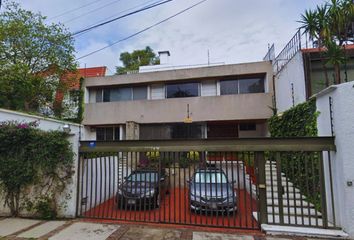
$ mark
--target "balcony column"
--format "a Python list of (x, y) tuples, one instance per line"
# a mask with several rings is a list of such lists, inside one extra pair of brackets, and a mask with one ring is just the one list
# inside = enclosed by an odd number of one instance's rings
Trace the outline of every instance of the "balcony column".
[[(139, 124), (133, 121), (127, 121), (126, 124), (126, 140), (139, 140)], [(127, 157), (128, 163), (128, 165), (132, 167), (132, 169), (136, 169), (137, 167), (136, 163), (137, 164), (139, 164), (140, 158), (138, 153), (136, 153), (130, 152), (132, 153), (128, 153), (128, 159)]]

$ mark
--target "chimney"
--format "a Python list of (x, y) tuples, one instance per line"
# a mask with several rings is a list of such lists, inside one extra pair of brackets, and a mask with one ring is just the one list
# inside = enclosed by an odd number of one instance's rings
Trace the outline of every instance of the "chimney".
[(160, 61), (160, 65), (165, 65), (169, 64), (169, 60), (170, 52), (168, 51), (160, 51), (158, 52)]

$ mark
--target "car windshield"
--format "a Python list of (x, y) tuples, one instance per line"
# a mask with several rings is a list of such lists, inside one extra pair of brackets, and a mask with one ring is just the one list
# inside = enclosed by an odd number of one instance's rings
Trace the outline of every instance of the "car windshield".
[(227, 179), (224, 173), (220, 172), (197, 172), (195, 175), (195, 183), (227, 183)]
[(129, 181), (147, 182), (157, 182), (158, 180), (158, 174), (155, 172), (141, 172), (137, 173), (134, 173), (130, 175), (127, 179)]

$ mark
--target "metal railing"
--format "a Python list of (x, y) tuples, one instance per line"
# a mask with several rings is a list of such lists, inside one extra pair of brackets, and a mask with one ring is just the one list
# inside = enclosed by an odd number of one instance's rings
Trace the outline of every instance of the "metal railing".
[(79, 217), (176, 224), (234, 228), (259, 229), (261, 223), (319, 227), (336, 227), (335, 221), (328, 216), (328, 210), (334, 217), (334, 207), (327, 204), (326, 199), (334, 193), (325, 191), (327, 184), (331, 185), (330, 174), (324, 172), (322, 154), (335, 149), (333, 137), (298, 138), (284, 139), (272, 138), (250, 139), (137, 141), (105, 142), (81, 142), (78, 181), (79, 185), (78, 194), (77, 213)]
[(273, 62), (273, 70), (275, 74), (279, 73), (283, 68), (296, 54), (296, 53), (302, 49), (312, 48), (316, 48), (319, 46), (318, 45), (317, 41), (314, 41), (309, 38), (308, 34), (303, 31), (304, 30), (299, 29), (289, 41), (281, 51), (276, 57), (271, 58), (272, 54), (274, 54), (274, 43), (271, 48), (269, 48), (267, 53), (263, 60), (272, 60)]

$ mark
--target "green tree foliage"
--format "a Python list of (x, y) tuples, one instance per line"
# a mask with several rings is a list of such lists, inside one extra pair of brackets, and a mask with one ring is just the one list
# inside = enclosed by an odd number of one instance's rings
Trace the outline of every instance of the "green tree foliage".
[(48, 25), (44, 22), (46, 18), (40, 14), (22, 9), (18, 3), (6, 3), (4, 10), (0, 15), (0, 107), (18, 110), (32, 111), (37, 112), (38, 108), (53, 102), (54, 92), (58, 88), (60, 76), (66, 71), (72, 71), (76, 69), (75, 59), (74, 54), (73, 39), (70, 34), (62, 25), (54, 24)]
[(135, 71), (139, 69), (139, 66), (156, 65), (160, 63), (159, 59), (153, 51), (148, 45), (145, 49), (139, 50), (135, 50), (131, 53), (127, 52), (124, 52), (120, 54), (120, 60), (123, 64), (123, 66), (120, 66), (116, 67), (116, 74), (125, 74), (130, 71)]
[[(31, 203), (26, 206), (31, 205), (30, 209), (35, 209), (40, 213), (46, 212), (46, 217), (56, 215), (58, 204), (56, 200), (64, 190), (73, 173), (73, 159), (74, 155), (70, 143), (67, 139), (67, 134), (60, 131), (52, 131), (46, 132), (36, 128), (36, 122), (29, 123), (7, 122), (0, 122), (0, 190), (1, 194), (5, 199), (5, 204), (10, 208), (12, 216), (17, 216), (24, 202)], [(26, 195), (30, 189), (32, 198), (31, 200)], [(52, 214), (49, 213), (48, 207), (52, 207)]]
[[(304, 32), (309, 34), (309, 38), (318, 42), (318, 47), (320, 48), (324, 47), (327, 51), (325, 56), (327, 60), (325, 63), (333, 66), (335, 73), (335, 80), (337, 84), (341, 83), (340, 74), (340, 66), (345, 60), (345, 55), (342, 46), (348, 42), (354, 42), (354, 34), (353, 30), (354, 16), (354, 4), (352, 0), (331, 0), (328, 2), (319, 6), (314, 10), (306, 10), (304, 14), (301, 15), (301, 20), (299, 21), (302, 25), (299, 27), (304, 30)], [(328, 86), (328, 77), (326, 73), (326, 81)], [(324, 68), (326, 68), (325, 64)]]

